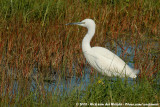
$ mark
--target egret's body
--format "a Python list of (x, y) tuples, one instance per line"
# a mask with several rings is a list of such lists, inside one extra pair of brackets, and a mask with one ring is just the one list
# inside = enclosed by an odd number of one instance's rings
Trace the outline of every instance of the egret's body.
[(118, 56), (107, 49), (102, 47), (92, 47), (90, 46), (90, 42), (95, 33), (95, 26), (96, 28), (95, 22), (91, 19), (86, 19), (81, 22), (75, 23), (70, 23), (66, 25), (76, 24), (87, 28), (88, 30), (88, 31), (84, 38), (82, 42), (82, 50), (85, 57), (89, 64), (98, 71), (105, 75), (110, 76), (116, 76), (123, 77), (127, 76), (131, 78), (135, 78), (137, 77), (136, 75), (138, 72), (139, 71), (131, 68), (120, 58)]

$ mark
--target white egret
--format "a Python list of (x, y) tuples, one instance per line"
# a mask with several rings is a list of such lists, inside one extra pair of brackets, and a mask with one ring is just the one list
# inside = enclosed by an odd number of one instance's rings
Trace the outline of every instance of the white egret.
[(79, 25), (87, 28), (88, 30), (88, 31), (84, 38), (82, 42), (82, 50), (85, 57), (89, 64), (98, 71), (105, 75), (110, 76), (115, 76), (124, 77), (126, 76), (132, 78), (136, 78), (139, 70), (133, 69), (130, 67), (120, 58), (118, 56), (107, 49), (102, 47), (92, 47), (90, 46), (90, 42), (95, 33), (95, 29), (96, 27), (95, 22), (91, 19), (86, 19), (80, 22), (72, 23), (65, 24), (68, 25)]

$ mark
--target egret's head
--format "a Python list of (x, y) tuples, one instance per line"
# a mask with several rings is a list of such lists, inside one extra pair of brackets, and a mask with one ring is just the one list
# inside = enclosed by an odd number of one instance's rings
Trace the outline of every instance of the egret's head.
[(84, 19), (83, 21), (74, 23), (69, 23), (65, 25), (77, 25), (82, 26), (88, 28), (95, 27), (95, 22), (91, 19)]

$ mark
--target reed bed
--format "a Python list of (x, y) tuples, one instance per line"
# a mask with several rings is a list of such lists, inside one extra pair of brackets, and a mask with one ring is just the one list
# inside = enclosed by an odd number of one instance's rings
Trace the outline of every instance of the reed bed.
[[(65, 26), (66, 23), (80, 21), (86, 18), (91, 18), (95, 20), (97, 26), (96, 29), (96, 33), (91, 43), (92, 46), (102, 46), (107, 48), (116, 53), (118, 52), (117, 47), (120, 47), (122, 51), (120, 57), (126, 61), (130, 62), (129, 58), (131, 54), (134, 55), (133, 61), (134, 67), (140, 70), (139, 78), (142, 79), (147, 78), (147, 81), (152, 85), (159, 75), (160, 69), (159, 65), (160, 61), (159, 40), (160, 42), (160, 19), (160, 4), (159, 0), (149, 1), (151, 0), (132, 0), (134, 1), (126, 0), (100, 0), (96, 1), (92, 0), (81, 0), (75, 1), (71, 0), (28, 0), (24, 1), (16, 0), (1, 0), (0, 3), (0, 73), (0, 91), (1, 95), (0, 100), (5, 105), (11, 104), (12, 105), (20, 104), (20, 102), (26, 106), (28, 101), (32, 105), (40, 105), (45, 106), (44, 102), (47, 104), (58, 104), (58, 102), (62, 102), (66, 103), (65, 98), (68, 99), (67, 101), (72, 103), (72, 99), (76, 97), (73, 91), (70, 96), (63, 97), (59, 96), (58, 91), (54, 90), (56, 94), (54, 96), (47, 94), (44, 88), (44, 80), (51, 80), (55, 75), (57, 76), (66, 78), (74, 76), (81, 77), (85, 73), (84, 68), (88, 66), (82, 53), (81, 47), (81, 43), (86, 31), (86, 29), (75, 26)], [(36, 72), (35, 79), (37, 87), (35, 92), (30, 92), (31, 83), (34, 72)], [(151, 93), (150, 97), (154, 94), (158, 102), (159, 94)], [(76, 101), (80, 100), (80, 94), (78, 94), (76, 100)], [(127, 48), (131, 48), (131, 52), (127, 52)], [(17, 82), (19, 88), (14, 89)], [(89, 97), (83, 97), (83, 101)], [(91, 101), (95, 101), (94, 97)], [(150, 89), (154, 91), (153, 87)], [(150, 90), (147, 90), (146, 94)], [(149, 97), (147, 97), (149, 102)]]

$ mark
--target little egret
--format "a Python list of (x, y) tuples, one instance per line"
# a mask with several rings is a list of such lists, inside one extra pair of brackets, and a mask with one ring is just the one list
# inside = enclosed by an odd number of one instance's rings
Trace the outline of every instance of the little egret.
[(87, 28), (88, 30), (88, 31), (84, 38), (82, 42), (82, 50), (85, 57), (89, 64), (95, 69), (100, 72), (104, 75), (111, 76), (109, 77), (114, 76), (124, 77), (126, 76), (132, 78), (136, 78), (138, 73), (138, 70), (130, 68), (124, 61), (115, 54), (108, 50), (108, 49), (101, 47), (92, 47), (90, 46), (90, 42), (95, 33), (95, 29), (96, 27), (95, 22), (91, 19), (86, 19), (80, 22), (72, 23), (65, 24), (68, 25), (79, 25)]

